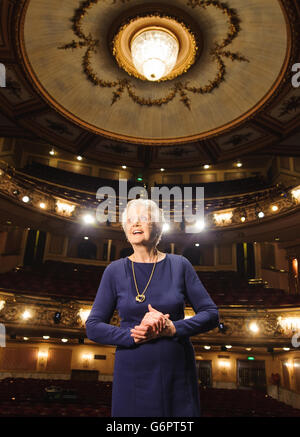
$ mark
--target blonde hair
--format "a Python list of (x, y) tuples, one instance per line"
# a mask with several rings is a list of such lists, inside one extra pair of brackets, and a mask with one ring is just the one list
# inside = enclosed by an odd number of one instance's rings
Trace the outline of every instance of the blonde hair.
[(155, 236), (154, 243), (156, 247), (160, 242), (163, 230), (163, 226), (165, 222), (164, 214), (162, 209), (151, 199), (144, 199), (138, 198), (140, 199), (134, 199), (128, 202), (125, 209), (122, 214), (121, 223), (126, 236), (127, 238), (126, 226), (128, 210), (131, 208), (135, 208), (140, 206), (149, 211), (150, 208), (150, 219), (152, 224), (154, 228)]

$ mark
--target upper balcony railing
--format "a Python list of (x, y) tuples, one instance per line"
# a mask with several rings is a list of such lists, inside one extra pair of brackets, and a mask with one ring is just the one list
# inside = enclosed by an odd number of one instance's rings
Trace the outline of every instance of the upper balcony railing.
[[(37, 211), (57, 217), (80, 222), (87, 213), (97, 225), (97, 210), (104, 201), (113, 208), (115, 204), (115, 220), (108, 213), (106, 222), (101, 221), (101, 225), (108, 224), (120, 230), (119, 210), (125, 206), (128, 200), (128, 193), (131, 188), (136, 188), (136, 193), (143, 198), (152, 198), (152, 187), (145, 188), (142, 184), (136, 184), (132, 181), (126, 181), (128, 192), (119, 194), (119, 181), (95, 178), (79, 175), (75, 175), (61, 170), (39, 165), (39, 174), (34, 176), (28, 168), (28, 173), (14, 169), (5, 163), (0, 163), (0, 194), (10, 198)], [(179, 184), (175, 186), (181, 197), (179, 197), (180, 208), (174, 207), (173, 186), (156, 186), (157, 189), (164, 188), (164, 193), (160, 192), (159, 204), (162, 208), (164, 200), (169, 201), (170, 220), (174, 229), (184, 231), (188, 225), (184, 218), (186, 211), (190, 211), (195, 218), (200, 200), (206, 228), (229, 228), (257, 222), (263, 219), (275, 218), (285, 213), (299, 209), (300, 199), (300, 186), (284, 187), (278, 184), (253, 191), (236, 193), (240, 190), (245, 191), (246, 187), (250, 188), (250, 180), (225, 181), (221, 191), (221, 185), (216, 186), (212, 189), (209, 184), (201, 184), (204, 189), (202, 200), (196, 197), (195, 190), (200, 186)], [(87, 185), (83, 184), (77, 187), (78, 176), (84, 180), (93, 180), (93, 191), (86, 191)], [(96, 190), (107, 186), (108, 192), (104, 198), (97, 198)], [(184, 188), (191, 187), (191, 197), (185, 195)], [(225, 195), (225, 184), (228, 188), (230, 183), (230, 194)], [(46, 168), (48, 173), (43, 174), (42, 168)], [(189, 210), (184, 209), (189, 202)], [(213, 193), (215, 197), (208, 196)]]

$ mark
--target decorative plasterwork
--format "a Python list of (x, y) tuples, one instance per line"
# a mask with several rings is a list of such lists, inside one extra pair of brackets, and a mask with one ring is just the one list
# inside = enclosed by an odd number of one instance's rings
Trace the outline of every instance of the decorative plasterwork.
[[(286, 26), (285, 11), (281, 10), (279, 1), (264, 3), (252, 0), (250, 4), (234, 0), (223, 3), (216, 1), (174, 1), (171, 6), (181, 7), (198, 22), (206, 43), (205, 48), (198, 61), (184, 75), (181, 80), (165, 81), (153, 88), (137, 79), (124, 76), (107, 50), (99, 52), (99, 47), (103, 47), (105, 36), (98, 33), (110, 26), (106, 23), (96, 24), (98, 16), (108, 17), (113, 22), (117, 15), (125, 12), (127, 5), (133, 6), (140, 3), (136, 1), (107, 3), (100, 0), (82, 2), (77, 11), (77, 16), (72, 29), (68, 28), (71, 9), (64, 4), (63, 8), (54, 8), (47, 19), (50, 24), (40, 22), (38, 26), (41, 38), (29, 32), (34, 21), (42, 11), (40, 0), (26, 1), (27, 14), (20, 17), (25, 23), (25, 41), (20, 40), (22, 57), (33, 83), (53, 107), (76, 123), (91, 131), (111, 138), (145, 144), (168, 144), (185, 143), (208, 137), (232, 128), (255, 114), (275, 94), (288, 66), (291, 47), (290, 28)], [(39, 54), (42, 39), (47, 47), (47, 56)], [(69, 47), (62, 56), (53, 51), (62, 46)], [(67, 43), (72, 30), (79, 39)], [(276, 25), (276, 33), (268, 32), (263, 36), (264, 30)], [(182, 103), (191, 110), (186, 112), (181, 110)], [(51, 58), (52, 66), (42, 71)], [(59, 58), (59, 68), (55, 70), (54, 65)], [(264, 14), (261, 8), (266, 8), (269, 14)], [(166, 0), (162, 4), (170, 6), (170, 2)], [(93, 8), (93, 14), (87, 13), (89, 8)], [(83, 77), (89, 77), (89, 81), (83, 81)], [(231, 104), (227, 106), (229, 95)], [(80, 65), (83, 59), (83, 70)], [(163, 107), (169, 109), (162, 112)], [(71, 84), (76, 84), (76, 90)]]
[[(85, 328), (85, 324), (80, 315), (80, 310), (90, 310), (92, 305), (85, 301), (84, 302), (61, 298), (52, 299), (49, 297), (40, 297), (15, 293), (9, 293), (2, 291), (0, 294), (0, 300), (5, 302), (0, 311), (0, 322), (6, 324), (6, 326), (15, 327), (21, 330), (52, 328), (82, 332)], [(259, 310), (252, 307), (242, 306), (238, 309), (234, 306), (231, 308), (219, 309), (220, 317), (220, 321), (226, 326), (226, 332), (221, 332), (218, 327), (207, 333), (196, 335), (194, 339), (208, 338), (217, 342), (221, 342), (227, 339), (234, 341), (248, 342), (252, 343), (285, 342), (290, 340), (294, 332), (287, 332), (282, 329), (279, 322), (281, 318), (285, 318), (291, 315), (300, 315), (299, 308), (279, 308)], [(119, 326), (120, 322), (120, 318), (117, 310), (113, 315), (110, 322), (112, 325)], [(61, 313), (61, 319), (58, 325), (53, 320), (54, 313), (59, 310)], [(251, 322), (255, 322), (259, 329), (259, 333), (254, 333), (249, 329)], [(185, 309), (185, 316), (190, 317), (194, 315), (194, 310), (188, 306)], [(26, 309), (30, 314), (30, 318), (24, 320), (22, 316)]]
[[(146, 98), (135, 93), (133, 85), (131, 81), (127, 79), (119, 79), (115, 81), (105, 80), (101, 79), (96, 71), (92, 67), (91, 56), (96, 53), (100, 43), (91, 35), (85, 35), (82, 29), (82, 22), (90, 8), (95, 4), (103, 0), (87, 0), (76, 10), (73, 19), (73, 30), (76, 36), (80, 38), (79, 42), (73, 41), (59, 48), (63, 49), (88, 47), (83, 57), (82, 63), (84, 71), (88, 79), (95, 85), (102, 87), (117, 88), (113, 93), (112, 104), (119, 100), (126, 88), (130, 98), (137, 104), (151, 106), (160, 106), (168, 103), (174, 99), (178, 93), (183, 104), (189, 109), (191, 108), (191, 101), (187, 93), (202, 94), (210, 93), (225, 80), (226, 68), (223, 58), (229, 58), (233, 61), (248, 61), (248, 59), (240, 54), (225, 50), (233, 41), (237, 37), (240, 30), (240, 20), (235, 10), (231, 8), (225, 3), (218, 1), (212, 1), (208, 0), (200, 1), (189, 0), (187, 4), (192, 8), (199, 7), (204, 8), (211, 6), (221, 10), (228, 20), (229, 29), (225, 37), (219, 42), (215, 43), (215, 47), (211, 51), (211, 58), (217, 63), (217, 75), (209, 80), (208, 84), (201, 86), (190, 86), (182, 82), (178, 82), (170, 89), (168, 94), (161, 98)], [(130, 20), (123, 25), (115, 37), (113, 43), (113, 52), (122, 68), (129, 73), (129, 67), (120, 56), (119, 50), (120, 40), (127, 27), (135, 20), (142, 17), (142, 15)], [(189, 61), (185, 67), (167, 77), (166, 79), (172, 79), (186, 72), (194, 62), (197, 49), (196, 38), (184, 23), (180, 23), (181, 27), (185, 28), (190, 35), (192, 52)], [(135, 76), (141, 79), (141, 75), (136, 72)], [(163, 14), (157, 13), (158, 17), (163, 17)], [(165, 16), (171, 20), (175, 18)], [(155, 16), (154, 12), (149, 19)], [(132, 68), (129, 75), (133, 74)]]

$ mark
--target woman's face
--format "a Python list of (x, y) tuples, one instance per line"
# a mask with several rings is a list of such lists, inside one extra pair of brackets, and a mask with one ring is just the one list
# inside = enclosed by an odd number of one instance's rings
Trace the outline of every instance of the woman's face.
[(139, 206), (135, 206), (137, 207), (132, 207), (127, 211), (126, 230), (128, 241), (132, 244), (144, 244), (151, 243), (156, 235), (153, 235), (154, 228), (151, 222), (150, 210), (148, 211), (145, 207)]

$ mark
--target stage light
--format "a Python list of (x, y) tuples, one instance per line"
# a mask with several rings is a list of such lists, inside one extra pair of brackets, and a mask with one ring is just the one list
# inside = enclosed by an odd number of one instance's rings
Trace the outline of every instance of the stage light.
[(54, 156), (55, 154), (54, 148), (53, 150), (52, 148), (49, 152), (50, 155)]
[(46, 340), (50, 339), (50, 336), (43, 336), (43, 339)]
[(254, 332), (252, 333), (257, 333), (259, 330), (259, 328), (256, 322), (251, 322), (249, 326), (250, 331)]
[(276, 205), (272, 205), (271, 210), (272, 208), (273, 213), (274, 212), (278, 211), (278, 206)]
[(26, 195), (22, 197), (22, 201), (25, 203), (28, 203), (30, 200), (29, 196)]
[(253, 349), (250, 347), (247, 348), (245, 348), (245, 350), (250, 351)]
[(53, 319), (54, 323), (58, 324), (59, 322), (60, 324), (61, 318), (61, 312), (58, 311), (54, 313)]
[(201, 231), (205, 228), (205, 224), (204, 220), (199, 220), (196, 222), (196, 226), (199, 231)]
[(25, 341), (28, 341), (30, 339), (27, 337), (23, 337), (24, 342)]
[(161, 173), (162, 172), (166, 170), (163, 168), (160, 169)]
[(126, 165), (122, 165), (122, 169), (126, 169), (128, 167)]
[(45, 209), (46, 208), (46, 204), (43, 202), (42, 201), (39, 205), (39, 206), (41, 209)]
[(83, 159), (82, 156), (77, 156), (77, 160), (80, 161)]
[(236, 167), (240, 168), (241, 166), (242, 168), (242, 164), (239, 160), (236, 164)]
[(170, 229), (170, 225), (168, 223), (164, 223), (163, 226), (163, 232), (168, 232)]
[(84, 239), (87, 240), (90, 238), (87, 236), (85, 236)]
[(286, 351), (290, 351), (290, 348), (288, 347), (283, 347), (283, 350)]
[(243, 222), (247, 219), (245, 218), (247, 217), (243, 216), (239, 219)]
[(219, 323), (219, 332), (223, 333), (225, 334), (227, 330), (227, 328), (223, 323)]
[(95, 222), (95, 217), (90, 214), (86, 214), (83, 216), (83, 220), (85, 224), (94, 224)]
[(195, 243), (195, 246), (198, 247), (201, 245), (199, 243)]
[(225, 345), (226, 349), (231, 349), (232, 347), (232, 345)]
[(32, 317), (32, 316), (29, 310), (25, 310), (22, 315), (22, 317), (25, 321), (26, 320)]
[(64, 343), (68, 342), (68, 339), (64, 338), (63, 338), (60, 340)]
[(211, 349), (211, 346), (206, 345), (205, 347), (204, 345), (204, 349), (209, 350)]
[(210, 167), (210, 165), (206, 164), (204, 165), (203, 166), (204, 169), (209, 169)]

